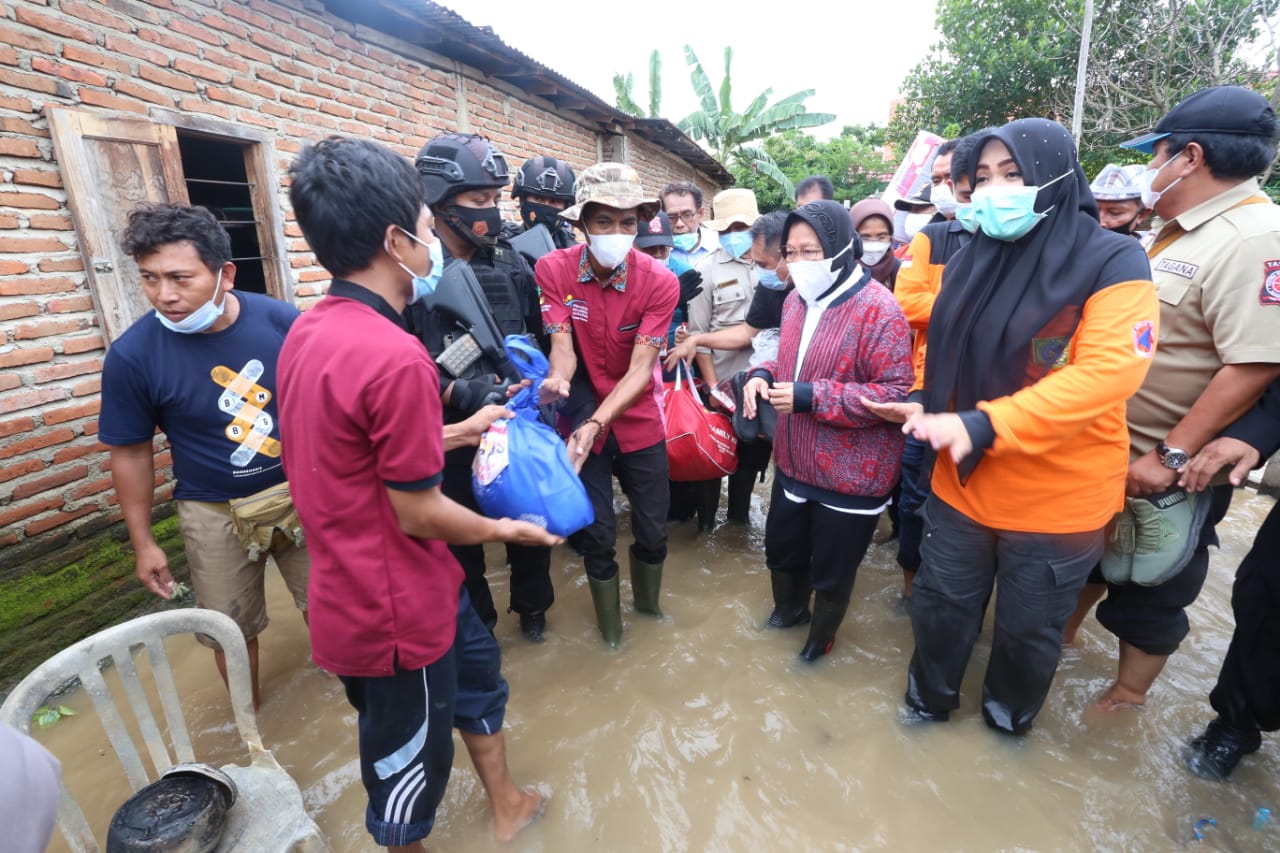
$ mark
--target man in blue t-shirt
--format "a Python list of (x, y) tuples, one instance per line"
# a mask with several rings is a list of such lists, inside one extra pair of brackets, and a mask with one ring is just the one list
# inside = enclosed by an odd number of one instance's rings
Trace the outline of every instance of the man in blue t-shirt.
[[(172, 455), (179, 518), (197, 605), (229, 615), (240, 627), (248, 643), (255, 709), (259, 702), (257, 635), (267, 626), (263, 578), (266, 556), (271, 553), (304, 619), (309, 559), (289, 496), (282, 464), (276, 397), (276, 363), (284, 338), (299, 312), (292, 306), (259, 294), (233, 292), (235, 272), (229, 236), (211, 212), (202, 207), (164, 204), (141, 207), (130, 215), (122, 246), (138, 263), (143, 292), (155, 310), (136, 321), (110, 346), (103, 370), (100, 440), (111, 447), (112, 479), (136, 556), (138, 578), (152, 591), (167, 600), (175, 588), (165, 554), (152, 537), (151, 518), (155, 482), (153, 437), (157, 427), (166, 434)], [(219, 670), (226, 681), (225, 657), (209, 639), (199, 638), (214, 649)]]

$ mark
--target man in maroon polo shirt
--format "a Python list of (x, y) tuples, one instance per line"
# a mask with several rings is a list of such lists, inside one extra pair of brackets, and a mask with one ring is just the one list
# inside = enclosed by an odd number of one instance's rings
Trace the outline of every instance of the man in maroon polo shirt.
[(630, 567), (636, 610), (660, 617), (659, 594), (667, 546), (668, 468), (660, 403), (661, 385), (656, 363), (680, 292), (676, 277), (665, 266), (633, 247), (639, 220), (655, 216), (658, 200), (645, 197), (636, 170), (618, 163), (601, 163), (588, 168), (576, 183), (575, 204), (560, 215), (586, 233), (587, 244), (558, 250), (540, 258), (534, 274), (543, 294), (543, 326), (551, 340), (549, 383), (570, 391), (566, 412), (571, 420), (570, 453), (593, 504), (596, 521), (582, 532), (580, 543), (601, 635), (610, 646), (618, 646), (622, 631), (618, 567), (615, 560), (616, 526), (612, 497), (612, 476), (616, 474), (629, 500), (635, 541), (630, 550)]
[(528, 523), (483, 518), (442, 495), (444, 450), (473, 443), (504, 409), (489, 406), (466, 421), (443, 428), (438, 371), (424, 347), (401, 324), (404, 305), (431, 293), (444, 266), (416, 171), (407, 160), (369, 141), (332, 137), (303, 151), (291, 166), (291, 200), (299, 225), (320, 262), (334, 277), (326, 297), (293, 325), (281, 351), (278, 371), (285, 468), (313, 557), (309, 589), (313, 658), (340, 678), (358, 715), (361, 774), (370, 799), (365, 824), (377, 843), (395, 850), (421, 850), (447, 783), (453, 756), (452, 727), (457, 727), (492, 803), (496, 836), (505, 843), (541, 811), (542, 795), (516, 787), (507, 768), (502, 726), (507, 696), (497, 644), (467, 600), (461, 568), (445, 545), (503, 541), (552, 546), (559, 540)]

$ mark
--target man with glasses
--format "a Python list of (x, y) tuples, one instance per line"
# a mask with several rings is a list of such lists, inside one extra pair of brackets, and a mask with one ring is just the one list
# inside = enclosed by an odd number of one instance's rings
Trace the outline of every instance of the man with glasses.
[(715, 233), (703, 227), (703, 192), (694, 182), (682, 181), (668, 184), (660, 194), (662, 209), (672, 221), (674, 248), (673, 255), (691, 267), (696, 267), (699, 262), (718, 248), (718, 242)]

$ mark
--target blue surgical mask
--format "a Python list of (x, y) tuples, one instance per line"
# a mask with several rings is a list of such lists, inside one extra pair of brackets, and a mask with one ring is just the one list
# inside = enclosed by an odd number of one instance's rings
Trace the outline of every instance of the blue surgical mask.
[(218, 271), (214, 293), (209, 300), (182, 320), (177, 322), (171, 321), (157, 309), (154, 314), (163, 326), (171, 331), (182, 334), (194, 334), (203, 332), (210, 328), (222, 315), (225, 309), (226, 301), (225, 297), (220, 305), (215, 304), (221, 284), (222, 270)]
[(962, 227), (971, 234), (976, 230), (977, 226), (975, 218), (974, 207), (972, 203), (962, 203), (957, 206), (954, 219), (962, 225)]
[[(431, 271), (426, 275), (418, 275), (397, 259), (397, 264), (412, 277), (412, 294), (409, 299), (409, 303), (415, 303), (431, 295), (435, 290), (443, 274), (444, 262), (440, 240), (427, 244), (411, 232), (401, 228), (400, 230), (413, 240), (428, 247), (431, 263)], [(390, 255), (389, 247), (385, 247)]]
[(1026, 235), (1052, 210), (1052, 206), (1043, 212), (1036, 212), (1035, 207), (1039, 192), (1075, 172), (1068, 171), (1042, 185), (1004, 186), (981, 187), (973, 192), (973, 213), (977, 224), (987, 236), (1003, 241), (1014, 241)]
[(698, 234), (696, 232), (681, 234), (674, 234), (672, 238), (676, 248), (682, 251), (687, 252), (691, 251), (696, 245), (698, 241)]
[(787, 283), (780, 279), (775, 270), (767, 270), (761, 267), (757, 267), (758, 271), (758, 284), (767, 289), (778, 291), (785, 289)]
[(740, 258), (750, 250), (752, 243), (752, 239), (749, 231), (740, 231), (736, 232), (725, 232), (720, 235), (720, 245), (735, 258)]

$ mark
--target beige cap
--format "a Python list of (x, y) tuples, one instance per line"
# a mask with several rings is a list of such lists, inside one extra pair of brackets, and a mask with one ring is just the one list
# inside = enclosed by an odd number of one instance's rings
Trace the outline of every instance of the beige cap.
[(660, 206), (657, 198), (645, 197), (639, 175), (632, 167), (618, 163), (607, 162), (593, 165), (587, 169), (577, 178), (575, 190), (575, 204), (560, 213), (561, 217), (576, 224), (580, 219), (583, 207), (590, 202), (622, 210), (637, 208), (638, 217), (645, 220), (652, 219)]
[(732, 224), (739, 223), (751, 226), (760, 216), (757, 201), (753, 191), (743, 188), (730, 188), (719, 193), (712, 199), (712, 210), (715, 218), (703, 224), (711, 230), (719, 232), (726, 231)]

